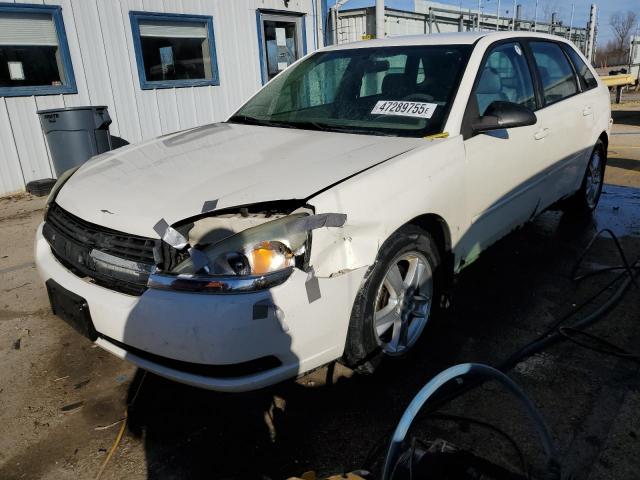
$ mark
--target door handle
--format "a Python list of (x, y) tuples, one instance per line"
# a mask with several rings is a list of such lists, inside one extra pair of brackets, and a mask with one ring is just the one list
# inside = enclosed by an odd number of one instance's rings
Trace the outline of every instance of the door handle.
[(539, 130), (534, 134), (535, 141), (536, 140), (540, 140), (544, 138), (549, 134), (550, 130), (549, 128), (543, 128)]
[(587, 116), (592, 115), (593, 111), (591, 106), (586, 106), (583, 110), (583, 116)]

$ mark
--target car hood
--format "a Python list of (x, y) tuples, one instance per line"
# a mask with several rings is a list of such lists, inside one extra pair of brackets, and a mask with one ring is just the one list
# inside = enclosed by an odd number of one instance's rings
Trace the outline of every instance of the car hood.
[(196, 128), (127, 147), (96, 157), (80, 168), (61, 189), (55, 200), (61, 207), (86, 221), (124, 232), (150, 237), (158, 237), (152, 227), (162, 219), (170, 224), (201, 213), (205, 202), (215, 202), (217, 209), (275, 200), (305, 199), (322, 190), (372, 166), (424, 144), (423, 139), (362, 135), (221, 123)]

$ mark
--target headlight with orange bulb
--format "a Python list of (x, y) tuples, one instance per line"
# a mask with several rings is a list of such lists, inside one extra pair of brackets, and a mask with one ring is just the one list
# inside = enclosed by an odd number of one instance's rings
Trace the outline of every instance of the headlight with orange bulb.
[[(310, 234), (304, 223), (307, 213), (295, 213), (244, 230), (213, 244), (195, 247), (196, 251), (169, 272), (152, 274), (148, 285), (153, 288), (160, 288), (203, 291), (232, 290), (233, 285), (239, 284), (245, 286), (249, 284), (246, 279), (251, 279), (253, 288), (243, 288), (243, 290), (255, 290), (283, 282), (296, 266), (303, 267), (310, 243)], [(245, 279), (242, 283), (234, 283), (234, 279)]]

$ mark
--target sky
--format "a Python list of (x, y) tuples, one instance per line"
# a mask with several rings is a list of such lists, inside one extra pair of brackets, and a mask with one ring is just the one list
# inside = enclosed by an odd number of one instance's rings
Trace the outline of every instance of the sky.
[[(552, 11), (557, 11), (559, 20), (568, 26), (570, 22), (572, 4), (575, 3), (574, 25), (586, 26), (589, 16), (590, 4), (595, 3), (599, 8), (598, 18), (598, 42), (601, 46), (613, 37), (609, 22), (611, 15), (616, 12), (625, 12), (629, 10), (634, 10), (640, 14), (640, 0), (539, 0), (538, 17), (539, 21), (549, 21), (550, 18), (544, 18), (544, 13), (548, 11), (549, 17)], [(433, 0), (441, 3), (450, 4), (454, 7), (467, 9), (471, 8), (477, 12), (478, 0)], [(384, 0), (387, 7), (405, 10), (414, 10), (414, 0)], [(533, 18), (536, 0), (516, 0), (523, 5), (523, 17)], [(347, 9), (373, 5), (376, 0), (349, 0), (342, 8)], [(513, 0), (501, 0), (501, 15), (511, 15), (513, 6)], [(489, 13), (495, 14), (497, 7), (497, 0), (482, 0), (483, 8)], [(333, 6), (334, 0), (329, 0), (329, 4)]]

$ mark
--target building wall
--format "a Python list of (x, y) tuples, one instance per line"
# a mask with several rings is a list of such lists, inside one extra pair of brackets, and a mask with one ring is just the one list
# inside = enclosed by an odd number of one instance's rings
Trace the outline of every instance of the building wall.
[[(344, 12), (340, 12), (337, 33), (337, 44), (349, 43), (362, 40), (369, 32), (371, 28), (375, 29), (375, 27), (368, 27), (367, 24), (368, 18), (366, 9), (360, 9)], [(334, 24), (332, 16), (331, 18), (332, 22), (330, 22), (329, 31), (330, 29), (329, 36), (333, 37)]]
[[(28, 181), (54, 177), (50, 156), (36, 112), (43, 109), (89, 105), (107, 105), (112, 119), (111, 134), (125, 139), (130, 143), (224, 119), (262, 85), (256, 19), (256, 8), (305, 13), (307, 52), (314, 50), (317, 41), (314, 28), (317, 23), (315, 13), (316, 0), (168, 0), (16, 0), (15, 3), (36, 3), (61, 6), (78, 90), (78, 94), (22, 97), (0, 97), (0, 195), (23, 190)], [(141, 90), (133, 45), (129, 15), (131, 10), (138, 11), (211, 15), (213, 20), (220, 86)]]

